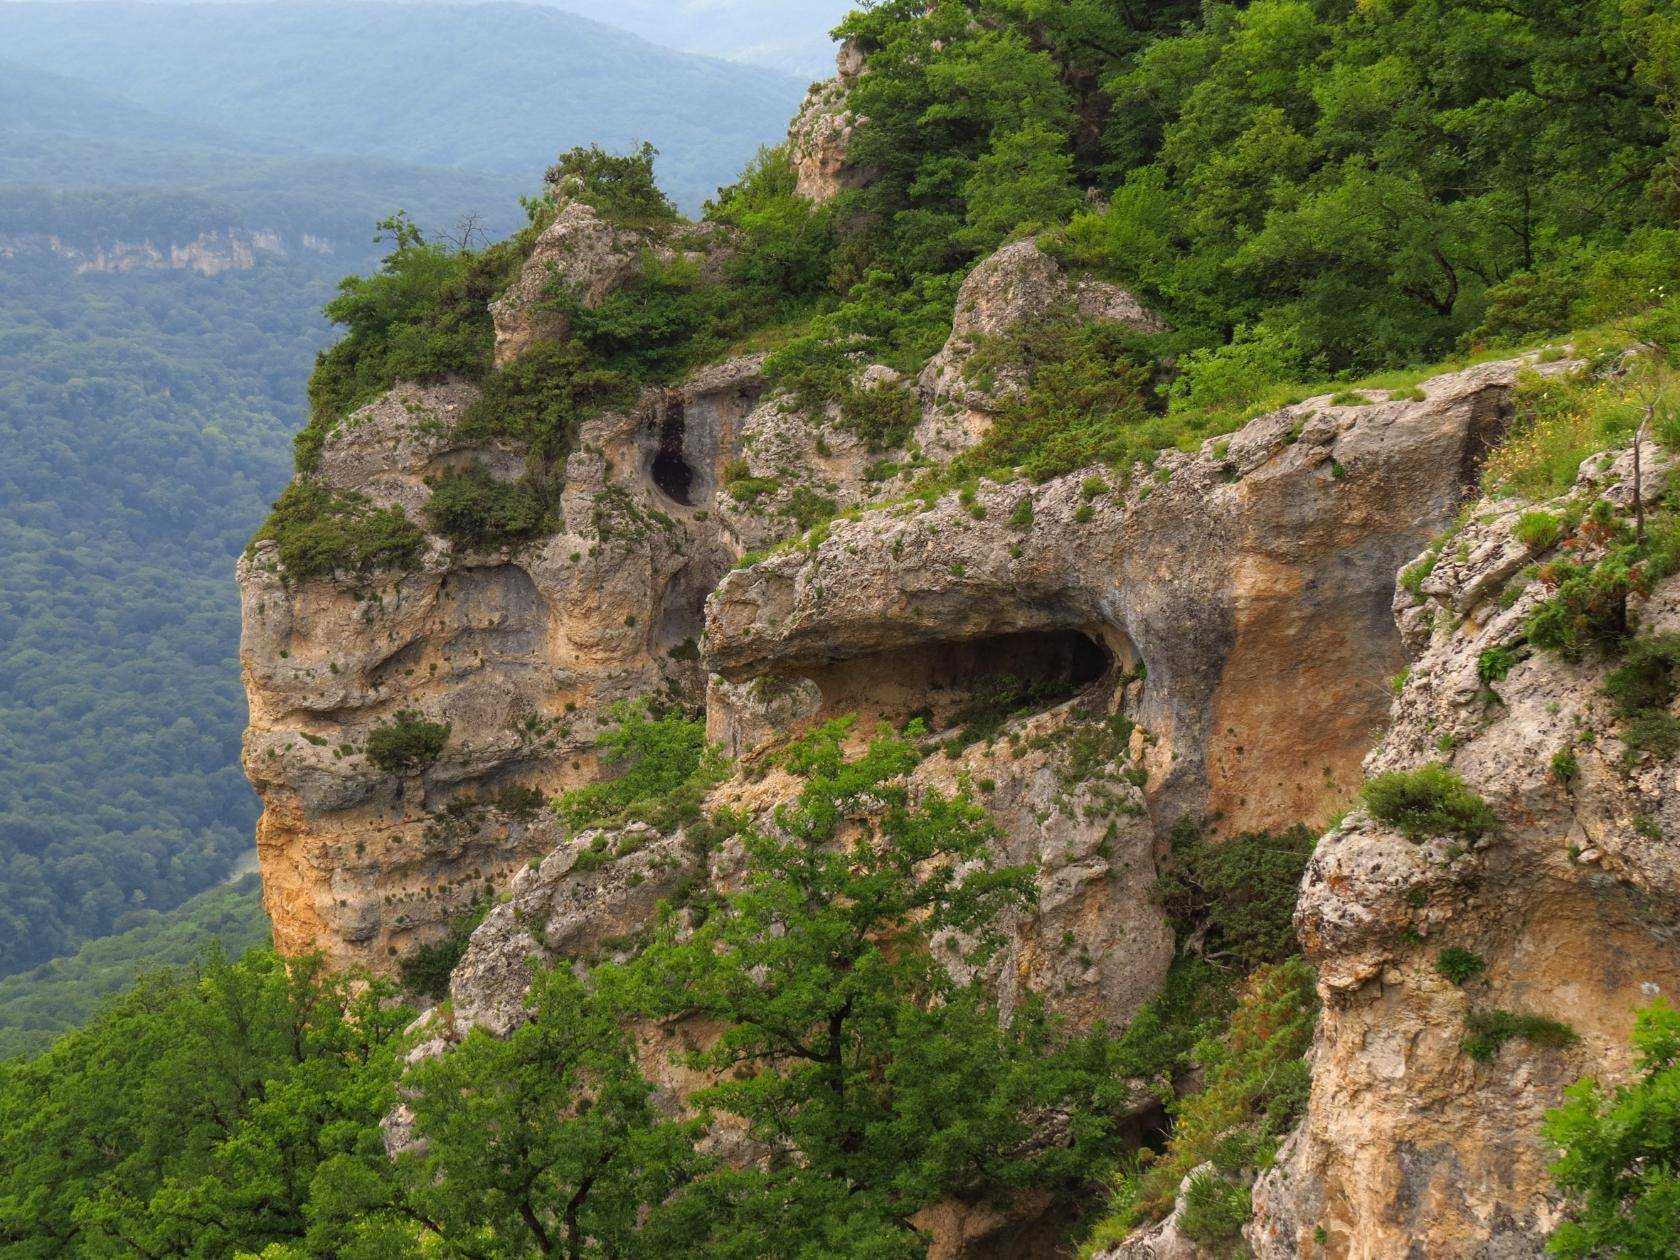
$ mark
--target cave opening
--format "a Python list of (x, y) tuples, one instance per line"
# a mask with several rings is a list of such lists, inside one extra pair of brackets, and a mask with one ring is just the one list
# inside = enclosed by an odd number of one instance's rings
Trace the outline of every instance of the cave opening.
[(1115, 655), (1101, 639), (1075, 628), (1008, 633), (932, 644), (850, 659), (807, 672), (823, 694), (823, 708), (830, 713), (853, 712), (900, 721), (920, 715), (935, 731), (963, 726), (997, 727), (1014, 716), (1048, 709), (1095, 689), (1118, 675)]
[(650, 468), (651, 478), (660, 491), (680, 506), (692, 506), (696, 473), (686, 456), (685, 447), (686, 430), (684, 404), (680, 396), (674, 395), (667, 399), (660, 425), (659, 443)]

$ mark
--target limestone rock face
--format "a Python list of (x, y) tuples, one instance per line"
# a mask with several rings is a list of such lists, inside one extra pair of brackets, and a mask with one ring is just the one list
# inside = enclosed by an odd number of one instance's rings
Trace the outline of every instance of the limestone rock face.
[(1157, 828), (1187, 814), (1218, 816), (1231, 829), (1287, 825), (1324, 816), (1357, 787), (1361, 761), (1387, 717), (1385, 681), (1406, 659), (1390, 610), (1396, 568), (1450, 521), (1466, 493), (1477, 459), (1503, 423), (1508, 390), (1521, 364), (1488, 364), (1424, 383), (1425, 398), (1342, 406), (1317, 397), (1266, 416), (1192, 454), (1164, 453), (1153, 472), (1124, 484), (1114, 474), (1068, 476), (1037, 487), (983, 484), (971, 504), (953, 494), (926, 511), (917, 503), (836, 522), (819, 546), (780, 553), (727, 576), (710, 602), (703, 648), (707, 668), (733, 684), (764, 675), (810, 678), (832, 712), (851, 706), (892, 717), (914, 712), (946, 681), (960, 694), (964, 653), (1051, 651), (1083, 640), (1138, 683), (1132, 715), (1150, 734), (1148, 804)]
[(828, 202), (847, 189), (868, 182), (865, 175), (847, 163), (850, 143), (858, 127), (867, 124), (867, 119), (856, 116), (847, 105), (850, 89), (865, 71), (864, 59), (856, 45), (849, 42), (838, 51), (837, 76), (812, 86), (789, 129), (788, 149), (797, 177), (796, 189), (799, 195), (819, 205)]
[(490, 307), (495, 329), (495, 363), (500, 366), (511, 362), (538, 340), (563, 338), (569, 328), (564, 312), (544, 307), (545, 300), (567, 290), (586, 306), (594, 307), (639, 276), (646, 256), (668, 264), (680, 256), (715, 273), (726, 255), (723, 230), (714, 225), (698, 225), (674, 242), (656, 231), (628, 228), (609, 223), (594, 208), (575, 197), (576, 187), (563, 184), (551, 190), (560, 204), (556, 218), (540, 235), (514, 283)]
[(1127, 290), (1091, 277), (1071, 278), (1057, 261), (1030, 239), (1011, 243), (980, 263), (964, 282), (955, 305), (952, 335), (923, 370), (918, 382), (926, 407), (915, 437), (919, 448), (937, 460), (947, 459), (975, 444), (989, 427), (998, 399), (1023, 384), (1024, 368), (1005, 366), (985, 382), (972, 380), (967, 370), (974, 351), (987, 341), (1061, 315), (1074, 315), (1086, 321), (1115, 323), (1142, 332), (1161, 332), (1167, 326)]
[[(267, 902), (279, 946), (289, 952), (320, 949), (339, 962), (381, 967), (441, 932), (450, 917), (502, 885), (517, 866), (556, 847), (560, 838), (548, 813), (508, 789), (549, 794), (594, 778), (596, 737), (616, 702), (659, 695), (700, 702), (705, 682), (692, 658), (705, 596), (728, 561), (707, 508), (715, 492), (719, 454), (762, 389), (755, 359), (712, 367), (679, 390), (651, 393), (635, 410), (589, 420), (566, 469), (559, 533), (529, 545), (491, 550), (458, 548), (433, 535), (415, 571), (293, 580), (280, 570), (273, 544), (261, 543), (239, 567), (244, 623), (241, 658), (250, 706), (244, 765), (266, 808), (257, 834)], [(507, 481), (524, 471), (522, 451), (466, 444), (455, 436), (456, 421), (477, 395), (468, 385), (401, 386), (349, 418), (326, 440), (316, 478), (424, 521), (428, 477), (472, 460)], [(383, 773), (364, 753), (369, 735), (403, 713), (450, 726), (449, 740), (437, 762), (404, 774)]]
[[(1498, 829), (1474, 844), (1438, 838), (1415, 842), (1359, 810), (1324, 838), (1307, 871), (1296, 921), (1306, 953), (1319, 970), (1324, 1012), (1313, 1054), (1313, 1085), (1308, 1112), (1271, 1173), (1257, 1185), (1251, 1243), (1262, 1257), (1539, 1257), (1562, 1209), (1544, 1169), (1553, 1156), (1539, 1129), (1543, 1115), (1581, 1073), (1612, 1083), (1631, 1071), (1627, 1039), (1636, 1006), (1680, 991), (1680, 797), (1674, 760), (1624, 753), (1617, 718), (1603, 692), (1604, 663), (1571, 663), (1523, 644), (1527, 616), (1548, 591), (1527, 567), (1548, 557), (1528, 551), (1512, 532), (1525, 503), (1481, 502), (1465, 527), (1447, 540), (1416, 594), (1401, 586), (1395, 609), (1416, 657), (1394, 709), (1394, 725), (1367, 765), (1373, 773), (1445, 761), (1495, 809)], [(1566, 1047), (1542, 1047), (1514, 1037), (1483, 1063), (1463, 1052), (1468, 1018), (1494, 1009), (1537, 1015), (1567, 1024), (1579, 1039)], [(1604, 498), (1624, 506), (1631, 498), (1628, 454), (1588, 462), (1571, 494), (1546, 506), (1560, 513)], [(1670, 579), (1637, 610), (1642, 632), (1680, 631), (1680, 582)], [(1486, 974), (1459, 986), (1440, 974), (1436, 962), (1447, 946), (1472, 951), (1486, 961)], [(1660, 495), (1669, 475), (1663, 455), (1646, 448), (1646, 496)], [(1501, 678), (1478, 666), (1496, 648), (1522, 658)], [(1564, 541), (1571, 554), (1591, 559), (1596, 548), (1588, 532)], [(1564, 752), (1574, 757), (1574, 772), (1554, 768)]]
[[(1100, 1019), (1123, 1024), (1158, 990), (1172, 958), (1173, 936), (1155, 896), (1154, 837), (1136, 787), (1123, 776), (1123, 762), (1073, 773), (1071, 739), (1098, 721), (1083, 705), (1074, 702), (1013, 722), (991, 742), (972, 745), (955, 758), (934, 754), (911, 777), (912, 792), (955, 793), (963, 782), (984, 785), (977, 799), (999, 823), (998, 864), (1037, 867), (1037, 899), (1032, 911), (1005, 925), (1010, 943), (985, 976), (1007, 1013), (1029, 992), (1084, 1026)], [(698, 875), (708, 887), (730, 888), (743, 874), (739, 844), (721, 845), (702, 871), (682, 834), (665, 835), (637, 825), (621, 831), (583, 833), (512, 877), (508, 898), (477, 929), (451, 983), (455, 1021), (504, 1033), (521, 1021), (532, 961), (595, 959), (651, 924), (656, 904)], [(802, 781), (776, 770), (756, 782), (741, 776), (718, 788), (708, 807), (737, 809), (763, 828), (775, 827), (775, 809), (794, 800)]]

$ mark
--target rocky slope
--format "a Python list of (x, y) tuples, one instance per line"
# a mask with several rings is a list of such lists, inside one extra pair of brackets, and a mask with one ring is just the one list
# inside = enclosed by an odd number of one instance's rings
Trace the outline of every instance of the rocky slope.
[[(1587, 525), (1543, 548), (1523, 544), (1513, 531), (1526, 506), (1496, 499), (1478, 505), (1468, 524), (1449, 539), (1416, 593), (1401, 587), (1395, 613), (1415, 661), (1395, 705), (1393, 727), (1367, 764), (1373, 774), (1445, 761), (1493, 807), (1498, 826), (1472, 845), (1434, 837), (1419, 844), (1359, 810), (1325, 837), (1309, 869), (1296, 919), (1303, 944), (1319, 970), (1325, 1010), (1313, 1056), (1314, 1086), (1307, 1118), (1256, 1193), (1251, 1239), (1259, 1256), (1539, 1256), (1562, 1208), (1544, 1171), (1553, 1154), (1539, 1132), (1542, 1115), (1583, 1072), (1614, 1081), (1631, 1070), (1627, 1040), (1635, 1008), (1680, 988), (1674, 925), (1680, 904), (1680, 819), (1675, 760), (1624, 747), (1623, 724), (1603, 687), (1610, 664), (1591, 658), (1576, 662), (1523, 645), (1528, 616), (1552, 592), (1532, 567), (1560, 555), (1590, 558), (1603, 546)], [(1483, 1062), (1464, 1052), (1467, 1023), (1496, 1010), (1541, 1017), (1567, 1025), (1576, 1039), (1555, 1047), (1512, 1036)], [(1568, 522), (1602, 499), (1625, 513), (1631, 500), (1631, 455), (1589, 459), (1572, 493), (1542, 507)], [(1642, 634), (1680, 629), (1680, 582), (1659, 584), (1636, 612)], [(1486, 969), (1462, 985), (1443, 976), (1439, 960), (1451, 948), (1483, 959)], [(1645, 448), (1645, 498), (1656, 501), (1668, 480), (1666, 456)], [(1500, 650), (1519, 657), (1502, 677), (1486, 663)]]

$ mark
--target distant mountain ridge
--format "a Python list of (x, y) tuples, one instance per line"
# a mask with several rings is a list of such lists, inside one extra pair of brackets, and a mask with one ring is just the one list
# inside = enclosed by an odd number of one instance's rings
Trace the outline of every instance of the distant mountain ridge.
[(523, 4), (318, 3), (168, 4), (94, 0), (86, 3), (0, 3), (0, 45), (8, 59), (90, 84), (192, 127), (255, 137), (254, 148), (342, 157), (367, 154), (394, 161), (516, 175), (533, 182), (558, 151), (589, 141), (620, 150), (645, 139), (662, 149), (660, 176), (677, 201), (692, 208), (730, 179), (761, 145), (778, 141), (806, 86), (803, 80), (760, 68), (671, 51), (626, 32), (556, 8)]

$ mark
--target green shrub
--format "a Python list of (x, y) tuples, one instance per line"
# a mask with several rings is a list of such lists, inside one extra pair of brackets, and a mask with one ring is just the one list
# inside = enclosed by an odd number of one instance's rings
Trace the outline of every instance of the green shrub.
[[(1227, 1177), (1264, 1167), (1305, 1106), (1312, 1079), (1305, 1057), (1316, 1023), (1318, 1008), (1314, 972), (1298, 957), (1258, 971), (1243, 982), (1230, 1021), (1197, 1044), (1193, 1056), (1204, 1072), (1202, 1089), (1170, 1105), (1175, 1123), (1165, 1149), (1141, 1170), (1126, 1177), (1116, 1193), (1117, 1217), (1105, 1231), (1110, 1234), (1165, 1216), (1171, 1210), (1180, 1182), (1194, 1169), (1210, 1160)], [(1233, 1211), (1221, 1212), (1210, 1203), (1207, 1224), (1229, 1223)]]
[(1560, 540), (1562, 525), (1558, 517), (1549, 512), (1536, 510), (1523, 513), (1515, 525), (1515, 536), (1532, 553), (1537, 554), (1551, 549)]
[(1566, 785), (1574, 783), (1579, 776), (1580, 770), (1578, 759), (1573, 749), (1566, 748), (1555, 753), (1550, 762), (1550, 772), (1557, 781)]
[(1179, 938), (1198, 937), (1211, 955), (1226, 960), (1241, 973), (1284, 960), (1295, 951), (1293, 915), (1305, 866), (1316, 846), (1317, 836), (1302, 825), (1278, 832), (1246, 832), (1214, 839), (1186, 818), (1174, 826), (1156, 890)]
[(492, 906), (492, 901), (486, 897), (450, 922), (446, 936), (439, 940), (416, 948), (399, 961), (399, 972), (405, 992), (437, 999), (447, 996), (452, 973), (466, 952), (474, 931), (483, 921)]
[(1227, 1178), (1216, 1169), (1205, 1169), (1192, 1176), (1185, 1190), (1185, 1205), (1178, 1226), (1186, 1237), (1204, 1247), (1226, 1246), (1239, 1241), (1242, 1228), (1252, 1216), (1251, 1190), (1247, 1184)]
[(867, 443), (873, 453), (903, 448), (921, 418), (920, 400), (914, 391), (902, 383), (883, 381), (870, 386), (849, 386), (841, 396), (840, 423)]
[(1622, 721), (1622, 740), (1630, 755), (1648, 751), (1664, 758), (1680, 753), (1680, 721), (1668, 709), (1680, 692), (1673, 673), (1680, 664), (1680, 634), (1635, 637), (1627, 642), (1621, 663), (1606, 676), (1605, 690)]
[(529, 448), (537, 462), (557, 466), (573, 451), (582, 420), (599, 408), (627, 403), (635, 392), (624, 375), (592, 365), (586, 353), (576, 342), (541, 340), (528, 347), (519, 357), (484, 378), (482, 396), (469, 407), (458, 428), (459, 437), (469, 441), (511, 440)]
[(1479, 1062), (1491, 1061), (1508, 1041), (1520, 1038), (1537, 1047), (1552, 1049), (1567, 1047), (1579, 1040), (1577, 1034), (1565, 1024), (1539, 1015), (1497, 1009), (1471, 1012), (1466, 1021), (1466, 1035), (1460, 1044), (1465, 1054)]
[(406, 774), (422, 770), (435, 763), (445, 747), (452, 728), (451, 724), (426, 721), (416, 711), (398, 711), (393, 723), (375, 729), (369, 735), (365, 749), (366, 755), (379, 769), (391, 774)]
[(1487, 964), (1480, 955), (1457, 946), (1452, 946), (1441, 951), (1437, 958), (1437, 971), (1454, 984), (1461, 986), (1484, 973)]
[(731, 283), (751, 291), (757, 300), (780, 308), (815, 298), (827, 289), (835, 240), (832, 212), (797, 194), (797, 175), (784, 147), (762, 150), (734, 185), (721, 191), (706, 208), (706, 218), (729, 225), (740, 234), (730, 267)]
[(432, 493), (426, 509), (429, 523), (436, 532), (463, 546), (490, 547), (521, 543), (557, 529), (559, 524), (554, 505), (558, 490), (549, 483), (527, 476), (513, 483), (496, 480), (482, 465), (476, 462), (463, 469), (451, 471), (429, 481)]
[(273, 540), (285, 579), (304, 580), (343, 571), (361, 573), (379, 569), (400, 569), (413, 565), (425, 546), (425, 534), (407, 518), (401, 507), (376, 507), (362, 495), (335, 491), (310, 481), (298, 479), (286, 487), (252, 542)]
[(1367, 783), (1362, 796), (1371, 815), (1415, 840), (1436, 836), (1456, 835), (1473, 840), (1494, 829), (1498, 820), (1491, 807), (1470, 789), (1460, 776), (1443, 765), (1430, 764), (1413, 771), (1393, 771), (1378, 776)]
[(1485, 650), (1478, 656), (1477, 669), (1478, 678), (1485, 685), (1504, 680), (1510, 672), (1523, 658), (1523, 652), (1518, 648), (1504, 647), (1494, 647)]
[(622, 225), (637, 226), (676, 222), (680, 217), (674, 205), (658, 187), (654, 172), (658, 150), (650, 143), (645, 142), (625, 155), (608, 153), (597, 144), (575, 147), (561, 154), (545, 177), (552, 184), (569, 178), (577, 180), (581, 188), (580, 197), (608, 220)]
[(315, 469), (326, 437), (344, 417), (402, 380), (425, 383), (452, 376), (478, 380), (489, 370), (494, 336), (488, 305), (513, 278), (535, 238), (534, 228), (481, 252), (453, 251), (426, 241), (401, 215), (383, 224), (396, 244), (375, 275), (347, 277), (325, 309), (328, 318), (348, 330), (341, 340), (319, 356), (308, 387), (311, 421), (296, 440), (298, 469), (305, 472)]
[(620, 826), (636, 820), (667, 831), (700, 819), (700, 802), (727, 770), (718, 752), (706, 745), (704, 723), (675, 714), (655, 716), (642, 704), (624, 702), (612, 711), (617, 724), (598, 741), (604, 766), (617, 773), (610, 779), (565, 793), (555, 803), (555, 813), (573, 834), (590, 828)]
[(1550, 1172), (1568, 1204), (1567, 1217), (1550, 1239), (1549, 1253), (1576, 1260), (1604, 1257), (1662, 1257), (1672, 1254), (1674, 1238), (1680, 1237), (1680, 1126), (1675, 1123), (1676, 1099), (1680, 1097), (1680, 1014), (1663, 998), (1637, 1013), (1632, 1039), (1638, 1067), (1637, 1078), (1610, 1091), (1589, 1076), (1568, 1089), (1564, 1103), (1546, 1115), (1545, 1133), (1560, 1153)]

